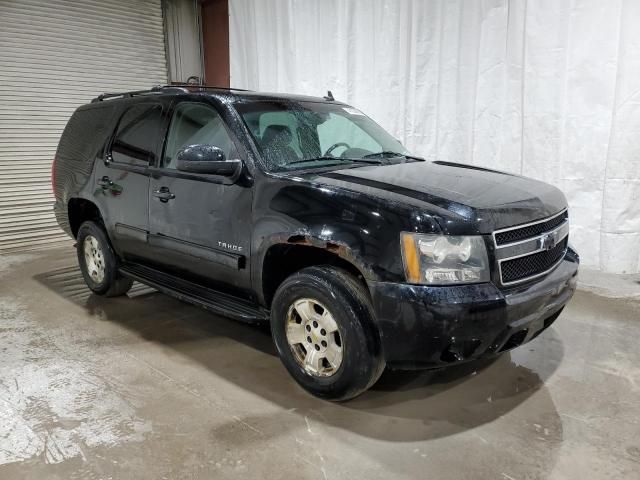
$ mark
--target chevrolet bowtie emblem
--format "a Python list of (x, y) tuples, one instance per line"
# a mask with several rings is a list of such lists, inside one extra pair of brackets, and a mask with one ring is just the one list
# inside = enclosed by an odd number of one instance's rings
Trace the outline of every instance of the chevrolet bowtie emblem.
[(540, 240), (541, 240), (541, 244), (540, 248), (545, 250), (549, 250), (553, 248), (556, 244), (556, 238), (555, 231), (554, 233), (550, 233), (543, 236)]

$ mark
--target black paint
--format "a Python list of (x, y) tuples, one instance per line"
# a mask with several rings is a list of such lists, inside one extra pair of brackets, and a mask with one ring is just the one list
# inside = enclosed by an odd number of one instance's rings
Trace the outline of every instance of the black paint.
[[(62, 228), (73, 236), (80, 212), (99, 211), (116, 251), (126, 261), (174, 275), (207, 288), (244, 298), (259, 308), (268, 309), (267, 282), (262, 266), (270, 248), (287, 244), (322, 249), (350, 264), (369, 286), (387, 361), (401, 365), (432, 366), (493, 354), (509, 343), (509, 333), (527, 328), (526, 341), (544, 327), (544, 320), (562, 308), (574, 292), (578, 258), (570, 249), (562, 263), (550, 274), (514, 289), (498, 288), (491, 231), (548, 217), (567, 207), (565, 197), (556, 187), (528, 178), (457, 163), (396, 160), (387, 165), (355, 165), (275, 174), (265, 171), (258, 149), (233, 104), (260, 100), (334, 102), (318, 98), (194, 88), (190, 94), (174, 91), (101, 101), (80, 107), (68, 123), (58, 149), (55, 166), (55, 214)], [(400, 231), (463, 235), (484, 234), (492, 269), (492, 283), (446, 287), (406, 285), (400, 250)], [(169, 120), (177, 102), (201, 102), (216, 110), (225, 122), (243, 168), (235, 178), (162, 169), (161, 162)], [(163, 110), (147, 165), (121, 165), (114, 161), (111, 150), (118, 122), (130, 107), (151, 104)], [(163, 200), (153, 193), (165, 187), (175, 197)], [(105, 176), (110, 180), (108, 186), (98, 184)]]

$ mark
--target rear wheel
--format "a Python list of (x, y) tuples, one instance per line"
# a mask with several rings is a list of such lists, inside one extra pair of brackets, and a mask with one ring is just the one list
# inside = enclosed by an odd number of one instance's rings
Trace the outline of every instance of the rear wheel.
[(273, 300), (271, 317), (273, 338), (283, 363), (295, 380), (304, 388), (315, 395), (329, 400), (340, 401), (356, 397), (375, 383), (384, 369), (385, 365), (374, 320), (373, 310), (365, 288), (349, 272), (330, 266), (319, 266), (304, 269), (290, 276), (280, 285)]
[(118, 272), (118, 259), (109, 242), (106, 233), (102, 227), (93, 221), (86, 221), (79, 227), (77, 238), (77, 252), (79, 264), (86, 284), (95, 294), (107, 296), (117, 296), (125, 294), (131, 288), (132, 280), (121, 276)]

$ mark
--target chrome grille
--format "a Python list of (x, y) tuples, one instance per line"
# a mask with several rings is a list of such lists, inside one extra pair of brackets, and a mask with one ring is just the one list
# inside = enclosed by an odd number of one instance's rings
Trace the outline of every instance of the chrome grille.
[(503, 283), (510, 283), (531, 277), (548, 270), (554, 266), (564, 256), (567, 246), (568, 238), (567, 237), (552, 249), (505, 261), (501, 263), (501, 273)]
[(527, 281), (541, 276), (551, 271), (564, 258), (568, 245), (569, 224), (567, 210), (562, 211), (551, 217), (526, 224), (498, 230), (493, 235), (501, 285), (509, 285)]
[(517, 227), (509, 230), (500, 232), (495, 234), (496, 245), (502, 245), (530, 238), (553, 229), (566, 221), (568, 217), (568, 213), (565, 209), (565, 211), (554, 217), (541, 223), (529, 224), (520, 228)]

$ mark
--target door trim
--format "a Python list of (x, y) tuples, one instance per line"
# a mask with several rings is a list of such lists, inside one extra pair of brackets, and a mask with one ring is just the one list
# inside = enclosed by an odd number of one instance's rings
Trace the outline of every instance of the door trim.
[(148, 236), (148, 232), (146, 230), (131, 226), (120, 223), (115, 223), (115, 230), (117, 237), (126, 237), (140, 242), (147, 243)]
[[(231, 185), (236, 184), (228, 177), (224, 177), (219, 175), (205, 174), (199, 174), (181, 171), (176, 169), (172, 169), (153, 167), (149, 167), (147, 170), (152, 178), (155, 180), (160, 180), (164, 177), (168, 177), (192, 180), (201, 182), (205, 182), (224, 185)], [(243, 163), (243, 169), (244, 167), (244, 161)]]
[(246, 256), (222, 250), (207, 247), (197, 244), (160, 234), (149, 234), (148, 239), (149, 245), (177, 252), (181, 254), (216, 263), (228, 267), (240, 270), (246, 267)]

